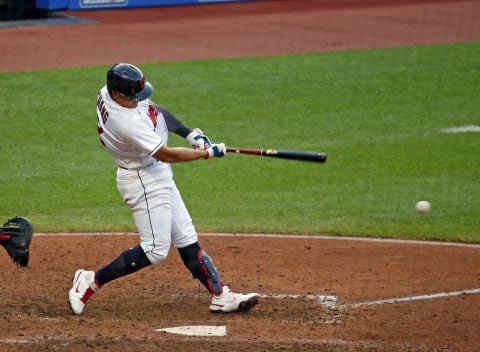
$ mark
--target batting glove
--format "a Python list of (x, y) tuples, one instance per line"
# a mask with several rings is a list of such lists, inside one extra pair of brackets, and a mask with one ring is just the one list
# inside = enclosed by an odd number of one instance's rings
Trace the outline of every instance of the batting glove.
[(195, 150), (196, 149), (204, 150), (209, 148), (212, 144), (208, 137), (205, 135), (203, 135), (203, 133), (199, 128), (195, 128), (192, 132), (188, 134), (186, 138)]
[(206, 149), (208, 153), (208, 157), (206, 157), (206, 159), (213, 158), (217, 158), (224, 157), (226, 154), (227, 153), (226, 148), (224, 143), (219, 143), (221, 144), (214, 144), (210, 147), (207, 149)]

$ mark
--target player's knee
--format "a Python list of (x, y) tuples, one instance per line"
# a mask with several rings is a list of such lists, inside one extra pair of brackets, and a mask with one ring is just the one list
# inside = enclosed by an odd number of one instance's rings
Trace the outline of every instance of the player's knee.
[(198, 263), (197, 254), (201, 249), (197, 242), (186, 247), (180, 248), (178, 250), (180, 254), (182, 260), (184, 264), (187, 268), (192, 274), (194, 278), (198, 278), (200, 273), (202, 273), (202, 269), (199, 262)]
[(144, 251), (146, 255), (152, 264), (157, 264), (161, 262), (167, 258), (169, 252), (169, 248), (164, 249), (158, 248), (154, 248), (152, 249)]

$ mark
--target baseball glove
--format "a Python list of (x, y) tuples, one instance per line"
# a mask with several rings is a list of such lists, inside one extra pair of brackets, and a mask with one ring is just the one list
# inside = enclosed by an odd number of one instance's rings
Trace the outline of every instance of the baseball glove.
[(0, 243), (6, 250), (11, 259), (17, 266), (26, 267), (29, 261), (29, 249), (33, 234), (33, 224), (25, 217), (16, 217), (8, 220), (0, 229)]

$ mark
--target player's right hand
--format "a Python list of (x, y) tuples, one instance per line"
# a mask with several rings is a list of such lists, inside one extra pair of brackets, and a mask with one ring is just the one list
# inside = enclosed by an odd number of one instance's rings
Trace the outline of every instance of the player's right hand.
[(211, 145), (208, 149), (206, 149), (208, 153), (208, 158), (217, 158), (224, 157), (226, 154), (227, 153), (225, 144), (223, 143), (218, 143), (220, 144), (215, 144)]
[(211, 146), (212, 144), (209, 138), (205, 135), (203, 133), (199, 128), (195, 128), (190, 134), (188, 134), (186, 138), (195, 150), (196, 149), (205, 150)]

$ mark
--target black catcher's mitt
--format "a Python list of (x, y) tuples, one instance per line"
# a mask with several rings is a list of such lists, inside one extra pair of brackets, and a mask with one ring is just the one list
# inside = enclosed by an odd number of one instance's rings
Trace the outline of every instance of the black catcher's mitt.
[(18, 266), (27, 267), (29, 260), (29, 248), (33, 235), (33, 224), (25, 217), (16, 217), (8, 220), (0, 229), (0, 243), (6, 250), (13, 262)]

